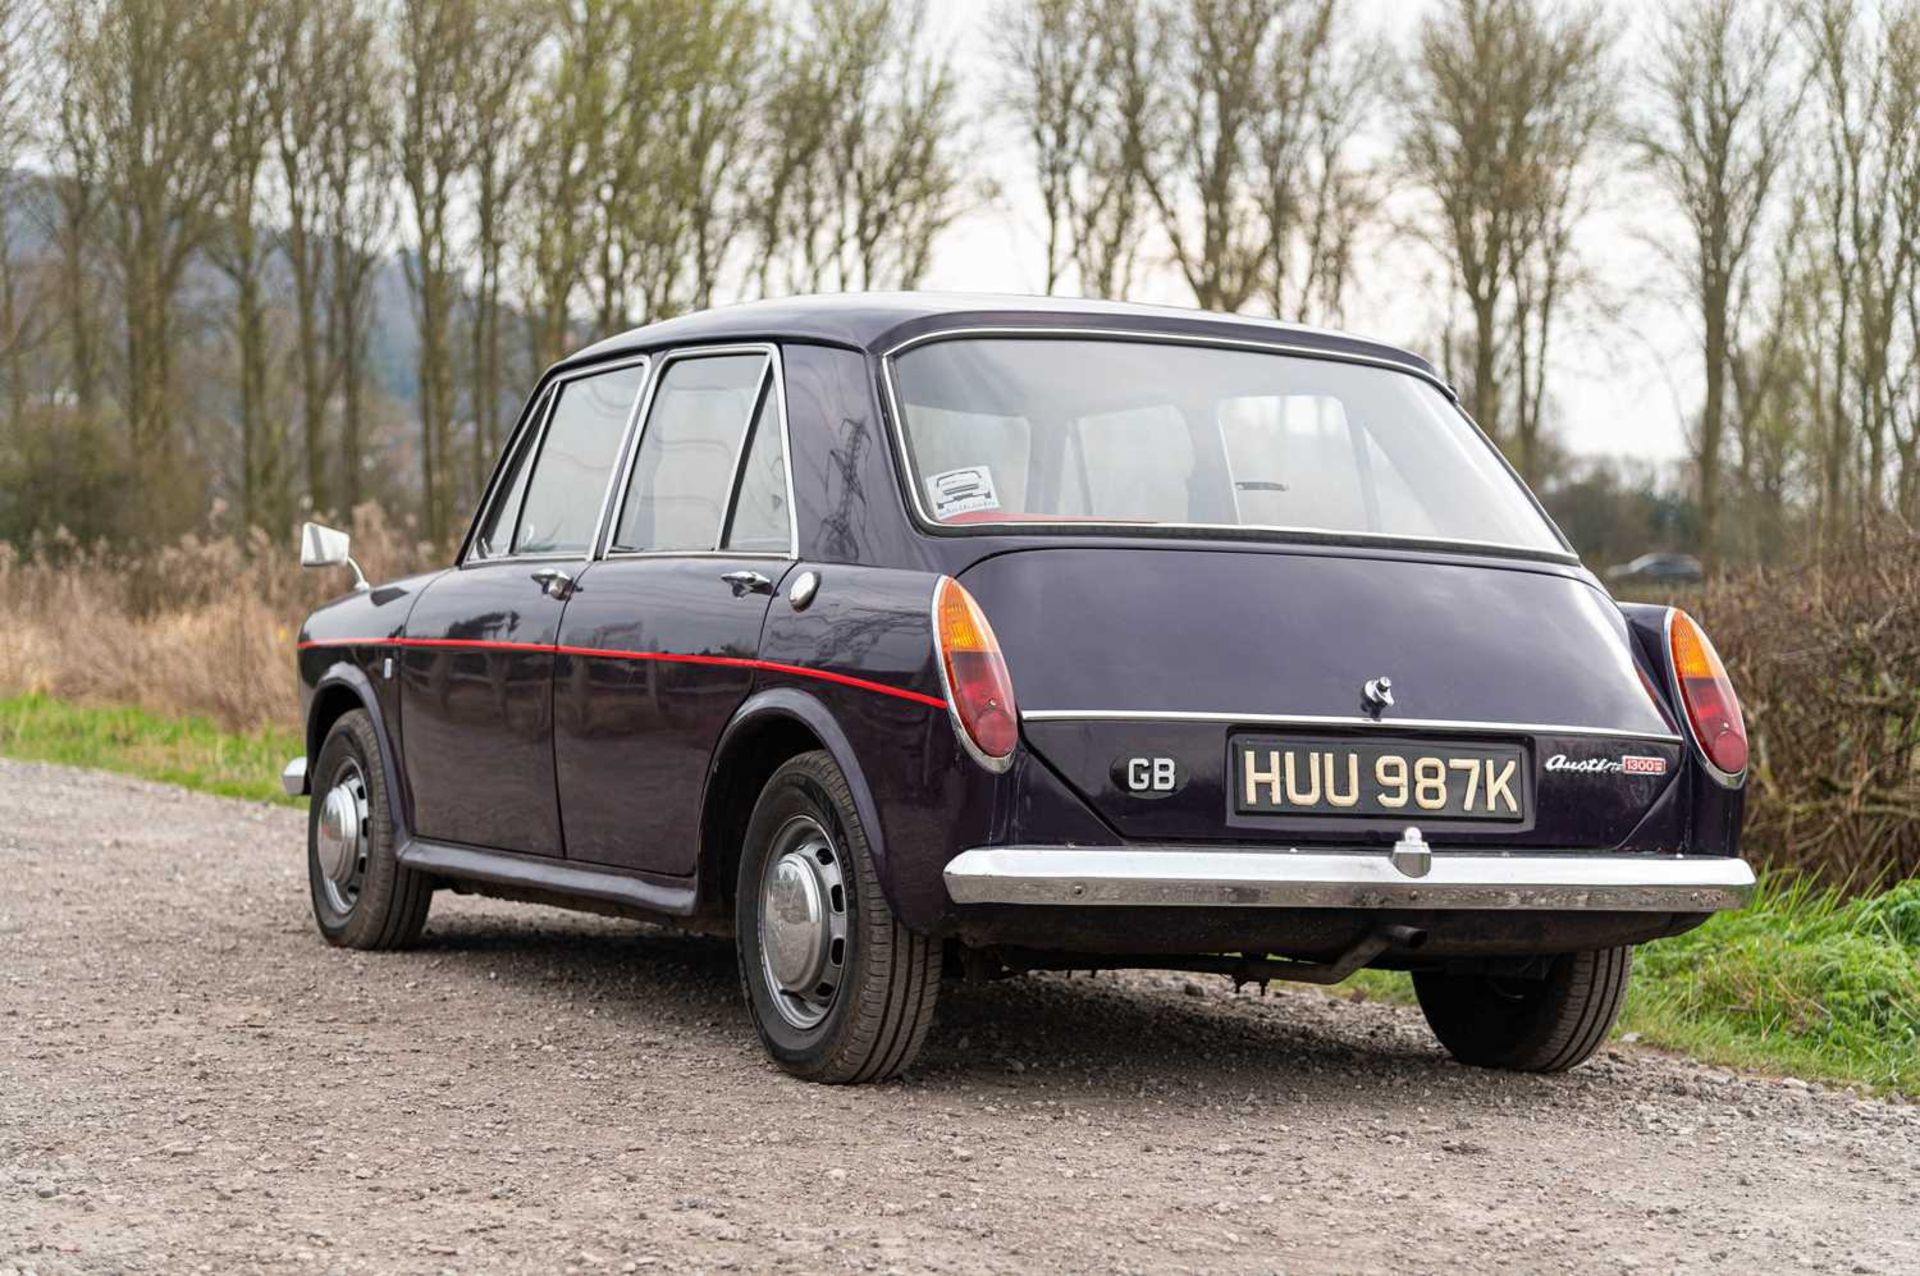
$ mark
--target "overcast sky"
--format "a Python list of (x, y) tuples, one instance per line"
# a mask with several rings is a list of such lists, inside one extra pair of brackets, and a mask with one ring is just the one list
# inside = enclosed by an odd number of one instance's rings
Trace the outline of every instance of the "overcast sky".
[[(1620, 159), (1606, 166), (1600, 209), (1582, 230), (1581, 262), (1599, 281), (1593, 298), (1572, 315), (1549, 365), (1555, 433), (1573, 450), (1665, 461), (1684, 454), (1683, 418), (1698, 401), (1698, 343), (1672, 269), (1652, 244), (1674, 233), (1657, 194)], [(943, 290), (1036, 293), (1044, 288), (1042, 221), (1029, 162), (1016, 127), (993, 113), (992, 89), (999, 78), (987, 24), (994, 0), (934, 0), (936, 38), (952, 41), (972, 120), (967, 140), (973, 173), (998, 188), (998, 197), (977, 200), (940, 242), (925, 287)], [(1439, 266), (1429, 249), (1382, 229), (1366, 245), (1344, 327), (1408, 346), (1439, 361), (1433, 342), (1441, 326)], [(1357, 22), (1407, 51), (1421, 16), (1439, 0), (1357, 0)], [(1170, 266), (1151, 261), (1136, 289), (1137, 300), (1192, 305), (1191, 295)], [(1636, 89), (1632, 68), (1646, 9), (1623, 5), (1627, 25), (1620, 53), (1628, 109)], [(1394, 192), (1388, 205), (1395, 215), (1411, 218), (1420, 205), (1414, 192)], [(1383, 146), (1395, 123), (1384, 114), (1373, 129), (1372, 145)]]

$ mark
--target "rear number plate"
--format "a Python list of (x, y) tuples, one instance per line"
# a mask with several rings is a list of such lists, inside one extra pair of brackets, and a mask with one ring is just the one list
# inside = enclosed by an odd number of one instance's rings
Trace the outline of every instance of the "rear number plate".
[(1239, 737), (1232, 744), (1234, 809), (1241, 814), (1345, 815), (1378, 818), (1442, 818), (1519, 821), (1527, 817), (1528, 799), (1524, 750), (1514, 745), (1471, 746), (1440, 743), (1374, 742), (1334, 739)]

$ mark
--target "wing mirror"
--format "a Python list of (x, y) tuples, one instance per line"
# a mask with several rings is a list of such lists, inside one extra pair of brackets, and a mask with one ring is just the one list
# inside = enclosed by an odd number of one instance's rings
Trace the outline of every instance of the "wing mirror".
[(309, 521), (303, 524), (301, 532), (301, 563), (304, 568), (347, 566), (355, 576), (354, 591), (359, 592), (370, 590), (370, 586), (360, 567), (350, 556), (350, 536), (346, 532)]

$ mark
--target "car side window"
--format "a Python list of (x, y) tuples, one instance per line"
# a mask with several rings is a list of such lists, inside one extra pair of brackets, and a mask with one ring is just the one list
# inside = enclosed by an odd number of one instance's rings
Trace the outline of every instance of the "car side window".
[(523, 502), (531, 467), (530, 459), (538, 444), (542, 423), (551, 405), (551, 394), (542, 396), (529, 417), (527, 428), (521, 432), (492, 505), (484, 517), (473, 544), (471, 556), (476, 559), (498, 558), (508, 554), (512, 530)]
[(790, 533), (786, 465), (777, 398), (770, 383), (763, 386), (727, 532), (722, 547), (747, 552), (786, 553), (790, 547)]
[(739, 447), (759, 397), (768, 362), (764, 354), (691, 356), (668, 363), (656, 388), (612, 546), (615, 551), (713, 550), (718, 546)]
[(636, 364), (562, 383), (527, 484), (511, 548), (514, 554), (584, 554), (590, 549), (609, 476), (645, 376), (645, 365)]

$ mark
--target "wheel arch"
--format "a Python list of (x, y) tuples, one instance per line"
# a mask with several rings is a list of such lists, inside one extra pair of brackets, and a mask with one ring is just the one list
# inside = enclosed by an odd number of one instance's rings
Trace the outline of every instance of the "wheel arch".
[(702, 911), (728, 917), (741, 843), (758, 794), (776, 769), (792, 757), (815, 750), (826, 751), (845, 776), (877, 867), (884, 873), (886, 858), (876, 803), (850, 743), (827, 707), (814, 696), (795, 688), (781, 687), (759, 691), (740, 706), (723, 732), (710, 765), (701, 800), (699, 872), (698, 886)]
[(412, 834), (404, 775), (399, 766), (398, 756), (377, 695), (367, 675), (353, 664), (342, 661), (332, 665), (316, 680), (308, 711), (305, 742), (310, 769), (331, 729), (340, 718), (356, 708), (367, 711), (379, 743), (381, 764), (389, 780), (386, 788), (398, 845), (404, 845)]

